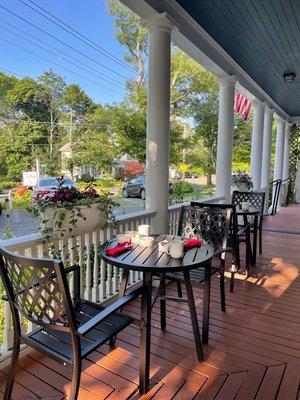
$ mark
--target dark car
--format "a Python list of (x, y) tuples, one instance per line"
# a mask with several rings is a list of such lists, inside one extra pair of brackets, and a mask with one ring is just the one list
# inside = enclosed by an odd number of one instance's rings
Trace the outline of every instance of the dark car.
[[(59, 183), (56, 177), (42, 177), (37, 183), (33, 191), (33, 192), (32, 196), (33, 200), (44, 200), (44, 199), (53, 197), (55, 193), (58, 188)], [(71, 188), (76, 186), (73, 180), (67, 177), (65, 177), (63, 183), (62, 187), (67, 187)]]
[[(146, 196), (146, 176), (144, 175), (140, 175), (124, 183), (123, 190), (123, 196), (124, 198), (133, 197), (139, 197), (144, 200), (145, 200)], [(172, 193), (172, 183), (169, 183), (169, 193)]]

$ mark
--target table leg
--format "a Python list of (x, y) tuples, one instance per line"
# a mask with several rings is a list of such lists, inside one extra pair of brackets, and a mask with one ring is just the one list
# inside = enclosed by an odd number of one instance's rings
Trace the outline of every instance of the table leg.
[(147, 392), (149, 384), (150, 366), (150, 357), (151, 335), (151, 313), (152, 291), (152, 272), (144, 272), (143, 283), (144, 288), (141, 299), (141, 309), (140, 332), (140, 362), (139, 385), (139, 390), (140, 394), (144, 394)]
[(208, 344), (209, 330), (209, 322), (210, 306), (210, 302), (211, 280), (211, 265), (209, 262), (209, 265), (205, 267), (204, 291), (203, 304), (203, 321), (202, 340), (204, 344)]
[[(164, 299), (160, 299), (160, 320), (161, 330), (166, 330), (166, 300)], [(160, 286), (161, 288), (160, 295), (165, 295), (165, 274), (160, 274)]]
[(195, 343), (196, 349), (197, 357), (199, 361), (203, 361), (204, 360), (204, 356), (202, 347), (202, 343), (200, 334), (197, 316), (196, 310), (193, 293), (192, 286), (190, 280), (190, 276), (189, 271), (185, 271), (183, 272), (184, 276), (184, 279), (187, 295), (188, 304), (190, 313), (191, 320)]

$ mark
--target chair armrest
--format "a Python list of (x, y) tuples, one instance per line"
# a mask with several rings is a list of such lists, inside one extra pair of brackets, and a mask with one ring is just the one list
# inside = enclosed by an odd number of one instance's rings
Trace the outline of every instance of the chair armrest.
[(69, 273), (80, 269), (80, 265), (76, 264), (75, 265), (65, 268), (64, 271), (65, 273)]
[(143, 292), (144, 289), (145, 288), (141, 287), (127, 294), (100, 312), (88, 321), (79, 327), (77, 331), (80, 335), (85, 335), (97, 325), (103, 321), (109, 316), (113, 313), (117, 311), (122, 307), (136, 298)]

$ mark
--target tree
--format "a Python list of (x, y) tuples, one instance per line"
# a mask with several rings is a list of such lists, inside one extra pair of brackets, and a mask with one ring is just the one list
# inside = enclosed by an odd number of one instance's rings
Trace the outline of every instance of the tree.
[(125, 61), (129, 63), (133, 68), (137, 70), (137, 77), (135, 82), (137, 87), (141, 86), (145, 77), (145, 59), (147, 55), (147, 30), (140, 25), (139, 18), (138, 16), (121, 3), (114, 0), (108, 0), (107, 4), (108, 10), (115, 18), (115, 24), (116, 30), (115, 34), (120, 43), (125, 44), (128, 51), (124, 57)]
[(43, 86), (44, 90), (40, 94), (40, 100), (44, 103), (46, 108), (48, 112), (49, 128), (49, 170), (53, 173), (56, 169), (57, 161), (53, 156), (54, 138), (55, 134), (60, 134), (57, 125), (59, 115), (62, 110), (63, 101), (66, 85), (65, 81), (62, 77), (55, 73), (51, 69), (47, 71), (38, 78), (38, 82)]
[(98, 106), (93, 113), (87, 115), (83, 124), (78, 126), (78, 128), (75, 133), (71, 162), (75, 165), (85, 165), (92, 166), (97, 170), (108, 170), (113, 164), (117, 154), (117, 149), (115, 137), (111, 129), (110, 120), (111, 115), (108, 109), (101, 106)]

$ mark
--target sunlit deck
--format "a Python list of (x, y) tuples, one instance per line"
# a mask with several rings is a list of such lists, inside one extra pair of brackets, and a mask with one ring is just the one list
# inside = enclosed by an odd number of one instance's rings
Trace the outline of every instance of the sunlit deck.
[[(168, 305), (168, 325), (166, 334), (159, 330), (159, 312), (157, 303), (153, 311), (151, 389), (143, 399), (210, 400), (294, 400), (299, 399), (300, 367), (300, 234), (296, 232), (300, 225), (300, 205), (283, 208), (278, 214), (267, 221), (265, 226), (263, 248), (263, 256), (259, 257), (253, 276), (246, 281), (244, 275), (237, 275), (235, 291), (232, 295), (227, 289), (227, 310), (225, 314), (220, 310), (218, 277), (214, 276), (212, 286), (211, 313), (211, 326), (209, 344), (205, 349), (206, 359), (204, 363), (196, 363), (192, 331), (186, 304), (172, 303)], [(104, 346), (101, 351), (93, 353), (85, 363), (81, 383), (80, 400), (124, 399), (140, 399), (137, 389), (139, 360), (139, 329), (133, 324), (119, 335), (116, 348), (110, 351), (108, 346)], [(12, 398), (16, 400), (41, 399), (53, 400), (64, 399), (70, 389), (71, 370), (33, 351), (21, 358)], [(194, 287), (201, 322), (202, 292), (200, 288)], [(139, 305), (137, 301), (127, 308), (127, 312), (135, 316), (139, 315)], [(3, 392), (5, 380), (5, 367), (1, 373), (0, 392)], [(170, 286), (169, 290), (174, 292), (174, 287)]]

